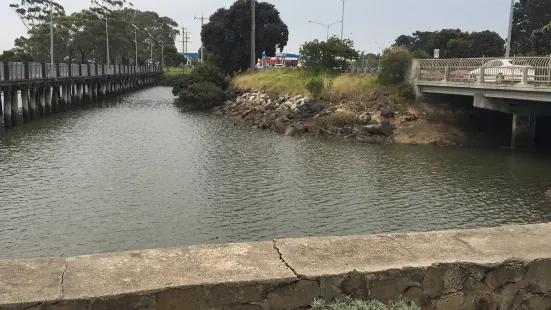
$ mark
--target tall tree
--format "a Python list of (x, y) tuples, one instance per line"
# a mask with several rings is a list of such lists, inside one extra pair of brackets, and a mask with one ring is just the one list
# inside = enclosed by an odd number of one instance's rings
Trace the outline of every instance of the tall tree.
[[(220, 8), (209, 18), (209, 22), (203, 26), (201, 33), (202, 41), (206, 50), (211, 53), (218, 56), (210, 58), (220, 62), (216, 64), (226, 72), (232, 72), (245, 69), (250, 65), (251, 27), (251, 0), (236, 0), (228, 9), (224, 8)], [(259, 57), (264, 50), (268, 56), (274, 56), (276, 51), (276, 45), (281, 52), (287, 44), (289, 32), (286, 24), (281, 20), (279, 12), (272, 4), (265, 2), (256, 2), (256, 17), (255, 21), (256, 29), (256, 44), (255, 56)]]
[[(308, 68), (315, 72), (323, 71), (338, 72), (342, 72), (350, 67), (352, 61), (357, 61), (360, 57), (359, 53), (355, 50), (353, 41), (349, 39), (340, 39), (334, 36), (325, 41), (321, 41), (315, 40), (310, 42), (306, 42), (300, 47), (301, 61), (305, 63), (307, 68)], [(310, 56), (308, 60), (307, 55)]]
[(515, 4), (514, 13), (512, 39), (512, 46), (511, 48), (512, 54), (517, 54), (526, 55), (532, 52), (532, 47), (530, 41), (530, 37), (534, 31), (538, 30), (547, 25), (551, 22), (551, 1), (547, 0), (521, 0)]
[(50, 0), (21, 0), (18, 2), (9, 4), (9, 7), (13, 8), (18, 15), (25, 26), (29, 29), (42, 24), (50, 20), (50, 9), (52, 10), (52, 14), (54, 18), (65, 15), (64, 7), (60, 5), (57, 1), (52, 1), (52, 8), (50, 8)]
[(549, 24), (533, 32), (530, 38), (531, 48), (534, 53), (538, 55), (547, 55), (551, 54), (551, 21)]

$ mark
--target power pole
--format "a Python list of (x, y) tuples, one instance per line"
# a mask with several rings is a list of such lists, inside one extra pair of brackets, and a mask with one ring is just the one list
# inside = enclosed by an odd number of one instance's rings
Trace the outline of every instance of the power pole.
[(185, 46), (186, 28), (184, 27), (182, 27), (182, 34), (183, 36), (182, 45), (183, 43), (182, 47), (182, 51), (184, 54), (185, 57)]
[(514, 8), (515, 0), (511, 0), (510, 14), (509, 19), (508, 29), (508, 33), (506, 45), (506, 53), (505, 57), (508, 58), (510, 57), (511, 44), (512, 38), (512, 30), (514, 14)]
[[(202, 40), (201, 41), (201, 62), (205, 61), (204, 60), (204, 48)], [(200, 19), (201, 21), (201, 30), (203, 27), (205, 18), (202, 13), (201, 18), (196, 17), (193, 19)]]
[(251, 51), (251, 71), (255, 70), (256, 61), (256, 57), (255, 52), (256, 54), (255, 41), (256, 37), (255, 18), (255, 4), (256, 0), (251, 0)]

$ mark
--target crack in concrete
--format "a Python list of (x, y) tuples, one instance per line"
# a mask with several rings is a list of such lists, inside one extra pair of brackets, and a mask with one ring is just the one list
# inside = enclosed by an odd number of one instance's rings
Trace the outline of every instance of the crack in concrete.
[(283, 257), (283, 255), (277, 246), (276, 241), (277, 240), (273, 240), (273, 246), (274, 248), (277, 252), (281, 261), (283, 262), (288, 269), (292, 271), (292, 272), (297, 278), (301, 278), (294, 268), (290, 266), (290, 265)]
[(480, 254), (482, 253), (477, 250), (471, 245), (466, 241), (457, 236), (453, 236), (452, 238), (457, 241), (461, 243), (467, 247), (470, 250), (475, 253)]
[(55, 304), (59, 303), (63, 298), (64, 296), (64, 276), (67, 270), (68, 266), (68, 264), (66, 260), (64, 260), (64, 269), (61, 275), (60, 284), (60, 297), (56, 299)]

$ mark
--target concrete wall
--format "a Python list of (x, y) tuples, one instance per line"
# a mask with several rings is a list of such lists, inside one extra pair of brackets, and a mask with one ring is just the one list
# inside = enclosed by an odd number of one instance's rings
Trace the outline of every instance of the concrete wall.
[(349, 295), (359, 298), (375, 298), (385, 301), (401, 298), (418, 303), (425, 309), (549, 309), (551, 305), (551, 224), (533, 225), (471, 230), (382, 235), (291, 239), (280, 239), (270, 242), (209, 245), (63, 258), (0, 261), (0, 309), (211, 309), (257, 310), (266, 309), (306, 309), (315, 297), (329, 299)]

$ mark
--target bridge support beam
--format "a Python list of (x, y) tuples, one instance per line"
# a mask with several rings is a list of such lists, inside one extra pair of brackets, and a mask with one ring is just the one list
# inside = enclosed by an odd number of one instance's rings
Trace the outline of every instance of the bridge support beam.
[(29, 113), (29, 98), (28, 93), (29, 95), (29, 90), (27, 86), (23, 86), (21, 89), (22, 108), (23, 114), (23, 120), (25, 123), (30, 121)]
[(536, 126), (536, 115), (522, 116), (518, 114), (513, 114), (512, 120), (511, 143), (511, 148), (516, 148), (521, 146), (526, 148), (530, 148), (534, 147), (535, 140)]
[(5, 90), (4, 93), (4, 103), (3, 101), (4, 109), (4, 127), (8, 129), (12, 127), (11, 116), (11, 94), (10, 90)]
[(11, 98), (11, 114), (12, 126), (17, 126), (18, 118), (17, 119), (18, 107), (18, 94), (17, 89), (12, 89)]
[(57, 105), (54, 101), (52, 97), (52, 87), (46, 85), (44, 94), (45, 96), (45, 100), (46, 108), (48, 112), (48, 115), (53, 115), (53, 114), (58, 112)]
[(60, 106), (59, 108), (60, 102), (60, 91), (59, 86), (53, 86), (51, 92), (51, 100), (54, 111), (57, 113), (60, 111)]
[(67, 94), (66, 95), (66, 110), (68, 110), (71, 108), (72, 104), (72, 91), (73, 87), (72, 84), (68, 84), (67, 86), (66, 84), (66, 90)]
[(47, 116), (46, 104), (45, 99), (45, 87), (39, 87), (38, 92), (39, 101), (40, 111), (40, 117), (44, 117)]
[(31, 86), (29, 92), (29, 110), (30, 120), (33, 120), (39, 117), (35, 114), (37, 114), (36, 103), (37, 92), (36, 87)]

